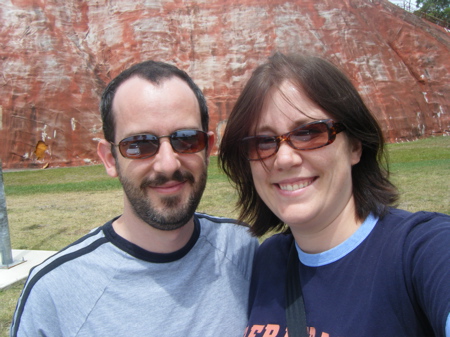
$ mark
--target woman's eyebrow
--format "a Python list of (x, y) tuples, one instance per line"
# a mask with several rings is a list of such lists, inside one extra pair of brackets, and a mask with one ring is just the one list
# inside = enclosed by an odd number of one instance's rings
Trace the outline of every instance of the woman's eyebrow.
[[(291, 122), (289, 130), (284, 130), (283, 134), (291, 131), (295, 129), (300, 126), (307, 124), (316, 120), (317, 119), (313, 119), (305, 117), (307, 118), (302, 118)], [(264, 133), (271, 133), (275, 135), (280, 135), (274, 131), (273, 126), (274, 125), (263, 125), (255, 128), (255, 134)]]

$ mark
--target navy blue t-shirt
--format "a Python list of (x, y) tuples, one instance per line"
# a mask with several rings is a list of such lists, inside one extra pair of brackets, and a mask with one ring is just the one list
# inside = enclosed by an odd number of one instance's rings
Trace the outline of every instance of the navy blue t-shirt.
[[(414, 214), (400, 210), (392, 209), (381, 221), (371, 215), (352, 236), (339, 246), (319, 254), (307, 254), (298, 249), (300, 261), (300, 276), (305, 304), (307, 326), (311, 337), (411, 336), (450, 336), (450, 216), (436, 213), (420, 212)], [(285, 298), (286, 268), (290, 245), (293, 239), (291, 235), (277, 234), (265, 241), (258, 250), (254, 264), (249, 303), (249, 322), (244, 337), (286, 337)]]

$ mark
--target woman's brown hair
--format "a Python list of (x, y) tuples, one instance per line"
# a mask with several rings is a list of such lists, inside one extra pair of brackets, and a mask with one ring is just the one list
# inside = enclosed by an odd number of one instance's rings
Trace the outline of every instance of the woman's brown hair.
[(340, 70), (329, 62), (319, 57), (290, 54), (275, 53), (266, 63), (256, 68), (239, 97), (229, 117), (219, 148), (219, 165), (236, 187), (238, 194), (239, 219), (250, 223), (252, 232), (259, 237), (272, 230), (281, 230), (286, 226), (265, 204), (259, 196), (254, 185), (249, 162), (246, 158), (245, 150), (241, 145), (241, 139), (255, 134), (255, 128), (258, 123), (263, 104), (269, 90), (287, 80), (302, 89), (308, 97), (335, 120), (344, 124), (345, 132), (351, 141), (358, 140), (362, 143), (362, 154), (359, 163), (352, 167), (352, 179), (357, 218), (363, 220), (372, 212), (378, 216), (383, 216), (387, 210), (398, 198), (397, 190), (388, 179), (389, 174), (382, 130), (351, 82)]

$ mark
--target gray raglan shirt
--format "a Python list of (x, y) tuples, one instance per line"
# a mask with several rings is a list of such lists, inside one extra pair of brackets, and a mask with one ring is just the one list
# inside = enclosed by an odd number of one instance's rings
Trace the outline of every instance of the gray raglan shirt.
[(125, 240), (114, 232), (111, 221), (75, 242), (32, 270), (18, 302), (11, 329), (11, 336), (171, 336), (195, 337), (204, 336), (242, 336), (247, 320), (247, 308), (249, 283), (254, 252), (258, 244), (256, 239), (250, 236), (246, 227), (235, 224), (232, 220), (196, 213), (194, 234), (186, 246), (177, 252), (166, 254), (151, 253)]

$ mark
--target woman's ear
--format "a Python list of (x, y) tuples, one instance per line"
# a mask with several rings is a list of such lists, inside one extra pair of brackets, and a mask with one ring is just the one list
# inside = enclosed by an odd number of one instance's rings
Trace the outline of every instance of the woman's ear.
[(116, 160), (112, 152), (112, 147), (113, 145), (104, 139), (101, 139), (98, 144), (97, 149), (98, 156), (99, 156), (102, 161), (105, 168), (107, 174), (112, 177), (117, 177), (118, 175), (116, 168)]
[(350, 141), (351, 153), (351, 164), (354, 165), (358, 163), (359, 163), (362, 153), (362, 144), (360, 140), (355, 139), (351, 139)]

